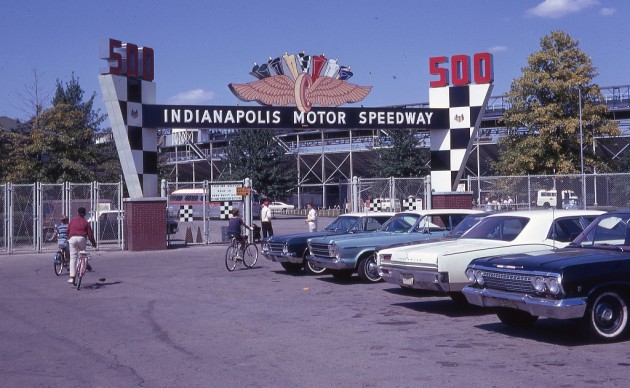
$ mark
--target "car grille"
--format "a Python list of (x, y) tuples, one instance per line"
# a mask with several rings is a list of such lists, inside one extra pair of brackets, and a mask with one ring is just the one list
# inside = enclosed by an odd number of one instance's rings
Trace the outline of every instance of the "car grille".
[(309, 246), (310, 251), (311, 255), (321, 257), (330, 257), (329, 254), (329, 244), (324, 244), (313, 243), (309, 244)]
[(284, 243), (268, 243), (269, 248), (271, 252), (275, 252), (282, 253), (284, 248)]
[(535, 291), (531, 282), (532, 275), (497, 271), (491, 271), (483, 270), (484, 288), (496, 289), (513, 292), (528, 293), (528, 294), (536, 292)]

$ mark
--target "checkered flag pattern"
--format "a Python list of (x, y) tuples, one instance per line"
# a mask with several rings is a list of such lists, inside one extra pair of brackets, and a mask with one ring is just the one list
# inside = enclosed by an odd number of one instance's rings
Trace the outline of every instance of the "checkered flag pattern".
[(467, 159), (477, 134), (478, 127), (492, 89), (492, 84), (472, 84), (474, 85), (430, 88), (429, 93), (429, 104), (431, 109), (443, 108), (449, 110), (449, 128), (430, 130), (431, 141), (431, 183), (436, 192), (448, 192), (455, 191), (463, 174)]
[(180, 205), (179, 216), (179, 221), (182, 222), (192, 222), (193, 220), (193, 210), (192, 205), (182, 205), (181, 207)]
[(380, 199), (374, 199), (370, 202), (369, 207), (369, 211), (371, 211), (380, 212), (382, 209), (382, 200)]
[(157, 129), (143, 127), (143, 104), (156, 104), (156, 88), (155, 83), (117, 75), (108, 74), (98, 76), (103, 96), (127, 187), (131, 198), (158, 197), (157, 142)]
[(232, 216), (231, 212), (233, 208), (232, 206), (232, 202), (228, 201), (224, 201), (226, 202), (221, 202), (220, 207), (220, 211), (219, 218), (222, 219), (228, 219), (232, 218)]
[(422, 210), (422, 200), (420, 199), (403, 199), (402, 204), (403, 209), (406, 210)]

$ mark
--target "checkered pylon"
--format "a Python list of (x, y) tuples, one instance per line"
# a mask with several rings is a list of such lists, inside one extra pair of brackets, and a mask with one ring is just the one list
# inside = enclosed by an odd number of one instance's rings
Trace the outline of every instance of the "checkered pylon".
[(192, 222), (193, 220), (193, 210), (192, 205), (182, 205), (181, 207), (180, 205), (179, 216), (179, 221), (182, 222)]
[(222, 219), (228, 219), (232, 218), (232, 211), (233, 207), (232, 206), (232, 202), (228, 201), (227, 201), (220, 203), (220, 211), (219, 218)]
[(463, 174), (467, 159), (474, 142), (480, 122), (485, 110), (492, 88), (492, 84), (472, 84), (474, 85), (430, 88), (429, 93), (429, 104), (431, 109), (448, 108), (449, 112), (449, 128), (431, 130), (431, 186), (437, 192), (449, 192), (455, 190)]
[(369, 208), (370, 211), (380, 212), (382, 209), (382, 203), (381, 199), (372, 199), (374, 200), (370, 201)]
[(422, 200), (420, 199), (403, 199), (402, 204), (403, 209), (406, 210), (422, 210)]

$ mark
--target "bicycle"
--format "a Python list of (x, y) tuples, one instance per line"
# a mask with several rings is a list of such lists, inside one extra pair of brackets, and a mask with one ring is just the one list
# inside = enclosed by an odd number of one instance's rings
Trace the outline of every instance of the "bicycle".
[(64, 267), (68, 272), (69, 270), (69, 259), (68, 261), (62, 250), (58, 250), (53, 257), (54, 271), (57, 276), (60, 276), (63, 272)]
[(81, 282), (84, 275), (86, 271), (88, 265), (88, 261), (91, 260), (91, 254), (85, 251), (80, 251), (76, 263), (76, 270), (74, 280), (74, 285), (76, 285), (78, 290), (80, 290)]
[(258, 247), (253, 243), (245, 243), (241, 244), (236, 238), (235, 236), (230, 236), (230, 244), (226, 252), (225, 260), (227, 271), (232, 271), (235, 269), (238, 262), (242, 262), (246, 268), (253, 268), (257, 261), (258, 257)]

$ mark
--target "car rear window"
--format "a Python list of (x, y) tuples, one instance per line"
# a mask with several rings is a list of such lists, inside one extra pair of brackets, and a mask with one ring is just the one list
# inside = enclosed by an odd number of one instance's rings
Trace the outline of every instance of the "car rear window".
[(506, 241), (512, 241), (520, 234), (529, 221), (529, 218), (519, 217), (506, 217), (489, 217), (482, 220), (465, 234), (462, 238), (486, 239)]

